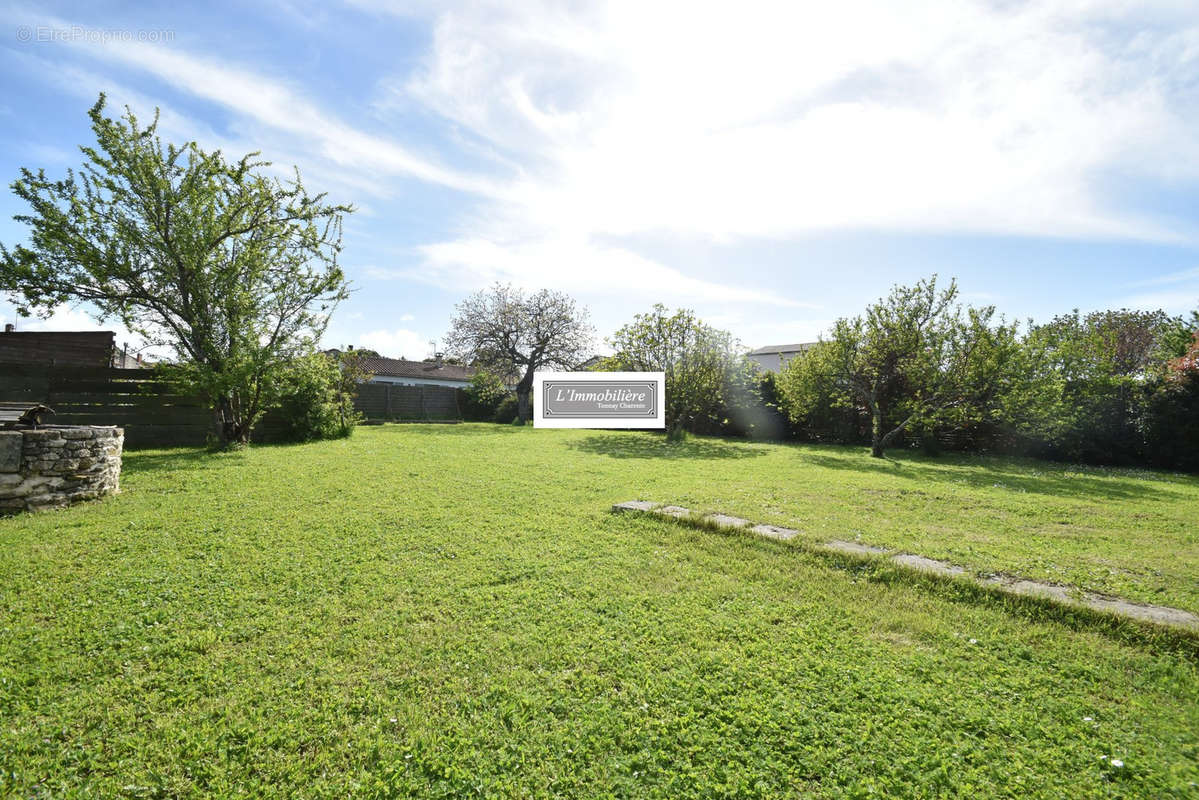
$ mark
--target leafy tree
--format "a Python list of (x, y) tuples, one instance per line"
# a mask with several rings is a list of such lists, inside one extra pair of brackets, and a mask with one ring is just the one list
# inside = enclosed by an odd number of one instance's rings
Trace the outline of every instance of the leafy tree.
[(617, 351), (606, 363), (611, 369), (635, 371), (660, 371), (665, 373), (665, 412), (668, 434), (678, 436), (683, 431), (698, 433), (714, 433), (727, 424), (725, 410), (731, 384), (740, 361), (735, 342), (729, 333), (706, 325), (689, 310), (681, 309), (670, 315), (663, 304), (656, 304), (650, 313), (636, 315), (633, 322), (621, 327), (608, 342)]
[(1158, 466), (1199, 472), (1199, 325), (1197, 325), (1190, 344), (1183, 354), (1169, 361), (1165, 378), (1157, 383), (1149, 397), (1146, 418), (1146, 460)]
[(778, 440), (795, 435), (781, 406), (781, 398), (777, 375), (769, 371), (763, 371), (757, 363), (747, 358), (740, 358), (730, 377), (728, 396), (724, 413), (726, 430), (730, 433), (765, 440)]
[(1180, 316), (1172, 318), (1165, 324), (1165, 328), (1161, 335), (1161, 351), (1160, 355), (1166, 359), (1178, 358), (1186, 354), (1192, 345), (1194, 337), (1199, 331), (1199, 309), (1193, 311), (1187, 316)]
[(1142, 461), (1145, 455), (1150, 397), (1164, 378), (1169, 355), (1177, 352), (1176, 338), (1179, 321), (1158, 310), (1153, 312), (1122, 309), (1060, 315), (1047, 323), (1032, 326), (1021, 344), (1017, 361), (1019, 378), (1002, 397), (1002, 420), (1034, 445), (1034, 452), (1055, 457), (1102, 463)]
[(960, 425), (979, 416), (999, 390), (1015, 346), (1015, 326), (991, 325), (994, 307), (962, 309), (956, 302), (958, 291), (954, 281), (943, 291), (937, 291), (935, 276), (910, 287), (895, 286), (889, 296), (869, 306), (864, 316), (839, 319), (834, 325), (827, 349), (820, 354), (820, 363), (830, 370), (829, 377), (846, 396), (864, 403), (871, 419), (871, 454), (879, 458), (907, 428), (917, 425), (928, 427), (941, 423)]
[(780, 407), (784, 410), (799, 436), (810, 441), (851, 443), (862, 441), (861, 405), (839, 380), (834, 358), (837, 353), (831, 342), (821, 341), (803, 353), (787, 362), (776, 379)]
[(1199, 372), (1199, 324), (1197, 326), (1187, 350), (1180, 356), (1170, 361), (1168, 366), (1170, 379), (1181, 380), (1191, 375)]
[(100, 319), (115, 318), (153, 344), (172, 348), (180, 362), (179, 373), (212, 403), (217, 434), (224, 443), (246, 443), (256, 420), (279, 399), (271, 394), (287, 364), (310, 350), (325, 326), (332, 307), (347, 295), (346, 282), (336, 260), (341, 247), (341, 220), (352, 208), (325, 203), (323, 194), (310, 196), (297, 175), (288, 182), (269, 177), (255, 152), (230, 163), (218, 152), (203, 152), (195, 143), (164, 145), (157, 135), (157, 119), (143, 128), (130, 110), (119, 121), (105, 117), (103, 94), (89, 112), (97, 145), (81, 147), (86, 163), (61, 181), (24, 169), (11, 188), (33, 211), (15, 218), (31, 227), (30, 246), (0, 247), (0, 289), (17, 295), (22, 313), (35, 309), (45, 316), (64, 302), (90, 303)]
[(497, 283), (492, 288), (473, 294), (458, 304), (446, 341), (447, 351), (469, 363), (475, 363), (501, 375), (521, 376), (516, 388), (520, 421), (531, 420), (530, 396), (536, 370), (545, 368), (566, 369), (580, 360), (594, 337), (586, 309), (578, 307), (573, 299), (562, 293), (543, 289), (530, 295), (514, 287)]

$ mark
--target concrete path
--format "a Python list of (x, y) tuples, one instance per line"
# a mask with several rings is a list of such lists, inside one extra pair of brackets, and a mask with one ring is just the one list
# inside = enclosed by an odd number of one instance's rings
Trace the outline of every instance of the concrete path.
[[(1085, 591), (1073, 587), (1047, 583), (1006, 575), (976, 575), (963, 567), (909, 553), (896, 553), (887, 549), (853, 541), (831, 540), (823, 542), (803, 542), (805, 547), (827, 554), (841, 554), (867, 558), (885, 558), (892, 564), (904, 569), (950, 578), (965, 580), (980, 586), (1015, 596), (1035, 597), (1066, 606), (1079, 607), (1115, 615), (1120, 617), (1199, 633), (1199, 616), (1185, 610), (1139, 603), (1124, 599)], [(798, 530), (767, 524), (754, 524), (749, 520), (720, 513), (703, 515), (677, 505), (665, 505), (649, 501), (629, 501), (613, 505), (612, 511), (650, 514), (671, 518), (701, 527), (729, 530), (746, 530), (764, 537), (785, 541), (793, 539), (799, 535)]]

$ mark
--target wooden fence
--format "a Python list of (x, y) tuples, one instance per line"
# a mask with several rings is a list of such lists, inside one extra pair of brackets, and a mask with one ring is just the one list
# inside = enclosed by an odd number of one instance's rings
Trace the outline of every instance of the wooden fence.
[[(213, 429), (212, 413), (202, 399), (147, 370), (73, 366), (61, 367), (0, 363), (0, 402), (45, 403), (57, 413), (44, 420), (51, 424), (116, 425), (125, 429), (126, 447), (201, 446)], [(363, 384), (354, 406), (369, 419), (418, 420), (462, 419), (457, 389), (449, 387)], [(254, 430), (253, 441), (278, 440), (284, 426), (282, 420), (268, 413)]]
[(455, 388), (432, 385), (407, 385), (380, 383), (368, 383), (360, 386), (354, 407), (369, 419), (428, 420), (462, 419), (458, 395), (461, 390)]
[(212, 427), (212, 413), (199, 397), (181, 392), (179, 388), (146, 370), (99, 367), (56, 367), (15, 364), (0, 364), (0, 400), (7, 402), (45, 403), (57, 413), (44, 420), (52, 424), (115, 425), (125, 428), (125, 444), (129, 447), (203, 445)]

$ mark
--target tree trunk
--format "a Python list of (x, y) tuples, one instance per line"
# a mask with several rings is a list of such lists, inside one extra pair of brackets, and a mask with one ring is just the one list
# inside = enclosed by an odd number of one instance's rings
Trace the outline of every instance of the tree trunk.
[(880, 410), (874, 414), (872, 428), (872, 457), (882, 458), (885, 451), (913, 420), (915, 415), (910, 416), (889, 432), (882, 434), (882, 414)]
[(518, 402), (518, 417), (523, 424), (532, 420), (531, 393), (534, 380), (534, 373), (531, 368), (526, 371), (524, 376), (517, 386), (516, 390)]
[(228, 447), (235, 444), (248, 444), (250, 437), (250, 425), (247, 421), (240, 418), (232, 398), (226, 395), (219, 398), (215, 412), (215, 426), (219, 442), (222, 447)]
[(527, 422), (531, 419), (531, 404), (530, 400), (531, 390), (528, 388), (517, 387), (518, 408), (518, 418), (522, 423)]

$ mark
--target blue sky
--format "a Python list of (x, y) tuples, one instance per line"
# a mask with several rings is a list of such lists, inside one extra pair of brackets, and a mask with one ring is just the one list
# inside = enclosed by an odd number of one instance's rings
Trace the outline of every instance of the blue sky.
[[(325, 343), (374, 347), (386, 355), (419, 358), (444, 334), (458, 299), (497, 280), (567, 291), (589, 307), (600, 339), (655, 302), (688, 307), (753, 346), (813, 339), (838, 316), (854, 314), (891, 287), (933, 273), (957, 277), (966, 302), (994, 305), (1009, 317), (1045, 319), (1073, 308), (1160, 307), (1177, 314), (1199, 306), (1199, 8), (1195, 2), (992, 2), (670, 3), (307, 2), (140, 4), (94, 1), (6, 6), (0, 50), (0, 177), (10, 183), (23, 165), (57, 175), (80, 162), (77, 145), (90, 141), (86, 112), (101, 90), (145, 119), (160, 107), (162, 135), (239, 155), (257, 149), (284, 171), (298, 164), (308, 186), (360, 207), (346, 225), (343, 264), (356, 290), (333, 318)], [(23, 329), (94, 327), (83, 308), (63, 308), (50, 321), (21, 320)], [(12, 245), (26, 236), (11, 216), (25, 209), (7, 192), (0, 196), (0, 240)]]

